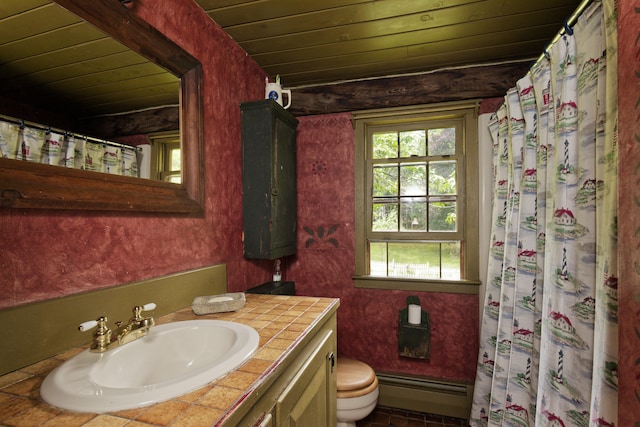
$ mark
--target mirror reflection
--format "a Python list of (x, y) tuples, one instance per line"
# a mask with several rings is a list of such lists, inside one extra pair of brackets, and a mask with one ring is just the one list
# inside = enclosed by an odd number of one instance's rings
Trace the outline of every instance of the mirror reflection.
[(143, 57), (50, 0), (22, 0), (4, 5), (0, 11), (3, 27), (0, 43), (0, 145), (3, 157), (129, 176), (140, 176), (181, 183), (179, 113), (180, 78)]

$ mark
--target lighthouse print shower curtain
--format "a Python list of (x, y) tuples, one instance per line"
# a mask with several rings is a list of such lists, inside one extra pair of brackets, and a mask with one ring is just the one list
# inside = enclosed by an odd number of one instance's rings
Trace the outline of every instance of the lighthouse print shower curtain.
[(490, 256), (481, 330), (479, 356), (470, 425), (478, 426), (617, 426), (617, 318), (616, 229), (617, 170), (616, 123), (616, 22), (613, 0), (590, 3), (572, 27), (566, 27), (562, 35), (505, 96), (505, 101), (489, 123), (494, 149), (494, 193)]

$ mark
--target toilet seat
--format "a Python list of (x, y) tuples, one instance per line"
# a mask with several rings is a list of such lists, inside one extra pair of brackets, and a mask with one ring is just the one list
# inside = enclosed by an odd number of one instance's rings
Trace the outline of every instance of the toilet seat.
[(337, 361), (337, 398), (350, 398), (363, 396), (372, 392), (378, 387), (378, 380), (373, 369), (365, 363), (352, 359), (339, 357)]

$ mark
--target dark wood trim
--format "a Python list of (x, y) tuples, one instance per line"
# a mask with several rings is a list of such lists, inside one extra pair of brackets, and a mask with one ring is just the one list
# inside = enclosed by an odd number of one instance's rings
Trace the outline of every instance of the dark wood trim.
[(288, 111), (297, 116), (324, 114), (415, 105), (438, 103), (438, 102), (503, 97), (507, 90), (515, 86), (516, 82), (526, 74), (532, 64), (527, 61), (493, 65), (482, 65), (464, 68), (440, 70), (428, 73), (362, 80), (318, 86), (292, 88), (292, 105)]
[(0, 207), (12, 208), (62, 209), (144, 212), (181, 213), (196, 213), (201, 211), (201, 205), (190, 194), (185, 185), (178, 185), (170, 183), (66, 168), (35, 163), (29, 163), (0, 157)]
[(118, 0), (53, 0), (53, 1), (123, 44), (129, 48), (153, 62), (162, 66), (167, 65), (167, 69), (174, 74), (179, 76), (185, 74), (192, 69), (197, 60), (167, 37), (148, 23), (139, 17), (127, 7), (123, 7)]
[(133, 50), (161, 65), (181, 78), (181, 140), (184, 153), (182, 185), (85, 171), (8, 159), (0, 159), (0, 207), (19, 208), (97, 210), (116, 211), (170, 213), (202, 215), (204, 198), (202, 73), (201, 63), (145, 21), (114, 0), (54, 0), (59, 4), (112, 36)]
[(203, 73), (202, 66), (199, 64), (183, 75), (181, 90), (181, 114), (180, 119), (181, 123), (182, 157), (183, 164), (182, 169), (182, 179), (183, 185), (190, 199), (196, 202), (200, 207), (204, 206), (205, 194), (204, 145), (204, 106), (202, 96)]

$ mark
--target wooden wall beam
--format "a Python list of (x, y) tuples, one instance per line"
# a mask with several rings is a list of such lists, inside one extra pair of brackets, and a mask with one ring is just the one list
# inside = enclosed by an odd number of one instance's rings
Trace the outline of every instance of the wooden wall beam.
[(137, 112), (133, 112), (125, 114), (84, 119), (78, 121), (78, 129), (83, 132), (103, 138), (107, 139), (130, 135), (146, 134), (150, 133), (174, 130), (180, 130), (180, 110), (178, 106), (171, 106), (167, 107), (159, 107)]
[(491, 98), (504, 96), (508, 89), (515, 86), (516, 82), (525, 75), (531, 66), (531, 62), (511, 63), (435, 71), (430, 73), (345, 82), (327, 85), (292, 88), (292, 104), (289, 111), (296, 116), (323, 114), (372, 109), (413, 105), (481, 98)]

